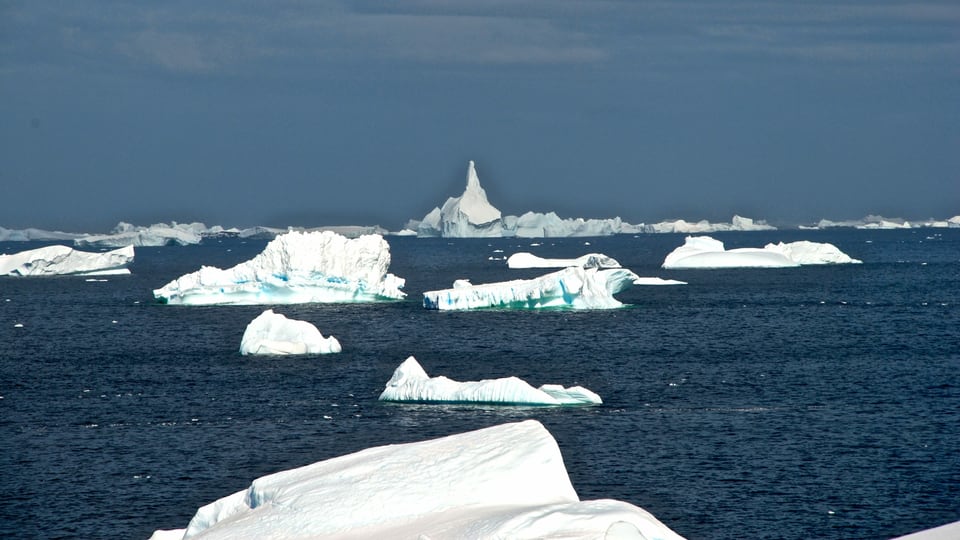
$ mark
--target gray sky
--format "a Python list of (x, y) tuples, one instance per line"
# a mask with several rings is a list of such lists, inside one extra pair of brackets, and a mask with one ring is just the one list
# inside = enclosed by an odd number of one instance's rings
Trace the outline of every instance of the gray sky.
[(671, 218), (729, 220), (734, 213), (779, 223), (856, 218), (872, 213), (910, 218), (947, 217), (960, 213), (960, 4), (955, 1), (714, 1), (664, 2), (539, 0), (310, 2), (292, 1), (0, 1), (0, 226), (102, 231), (118, 222), (197, 221), (228, 226), (378, 224), (395, 229), (463, 191), (467, 160), (473, 159), (492, 203), (506, 213), (555, 210), (563, 217), (614, 217), (638, 224)]

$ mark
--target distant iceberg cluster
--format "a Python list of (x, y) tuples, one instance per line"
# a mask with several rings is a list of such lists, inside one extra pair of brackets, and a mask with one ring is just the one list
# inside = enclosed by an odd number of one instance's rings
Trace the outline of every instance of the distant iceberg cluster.
[(30, 228), (18, 230), (0, 227), (0, 242), (5, 241), (14, 241), (18, 242), (35, 241), (53, 241), (72, 240), (84, 235), (79, 233), (70, 233), (59, 231), (51, 231), (34, 228)]
[(74, 239), (74, 244), (79, 247), (113, 248), (126, 246), (145, 247), (154, 247), (170, 245), (190, 245), (199, 244), (202, 239), (202, 233), (208, 229), (201, 223), (181, 224), (174, 222), (170, 224), (156, 224), (148, 227), (136, 226), (121, 221), (109, 234), (101, 235), (85, 235)]
[(428, 403), (470, 403), (555, 406), (564, 405), (582, 405), (601, 404), (602, 400), (596, 393), (579, 386), (568, 388), (554, 384), (548, 384), (535, 388), (528, 383), (516, 377), (466, 382), (458, 382), (443, 376), (429, 377), (417, 360), (410, 355), (394, 372), (378, 399), (382, 401)]
[(338, 353), (342, 351), (341, 345), (337, 339), (331, 336), (325, 338), (315, 326), (307, 321), (293, 320), (267, 309), (249, 323), (242, 337), (240, 351), (242, 355), (297, 355)]
[(741, 248), (726, 250), (723, 242), (707, 236), (697, 237), (686, 237), (685, 243), (667, 255), (662, 265), (664, 269), (705, 269), (728, 268), (783, 268), (807, 265), (860, 263), (861, 261), (853, 259), (832, 244), (803, 241), (788, 243), (768, 244), (763, 248)]
[(129, 274), (128, 265), (134, 260), (134, 248), (130, 246), (107, 252), (98, 253), (79, 251), (64, 245), (53, 245), (8, 255), (0, 255), (0, 276), (11, 276), (106, 275)]
[(176, 279), (154, 292), (155, 298), (163, 303), (197, 305), (220, 304), (284, 304), (322, 302), (363, 302), (398, 299), (406, 296), (401, 290), (404, 280), (386, 272), (390, 263), (389, 245), (380, 235), (369, 235), (351, 239), (330, 231), (316, 232), (291, 232), (278, 236), (268, 243), (264, 251), (252, 259), (225, 270), (207, 266)]
[(649, 225), (640, 224), (636, 225), (625, 222), (618, 217), (606, 219), (561, 218), (554, 212), (545, 213), (527, 212), (520, 216), (505, 216), (488, 201), (485, 190), (481, 186), (474, 162), (470, 161), (468, 165), (466, 189), (460, 197), (451, 197), (440, 207), (435, 207), (421, 220), (411, 220), (405, 227), (406, 234), (415, 234), (420, 237), (472, 238), (509, 237), (541, 238), (546, 237), (584, 237), (620, 234), (657, 233), (666, 232), (699, 233), (722, 231), (776, 230), (772, 226), (735, 215), (730, 224), (703, 221), (691, 224), (681, 220)]
[(623, 268), (600, 269), (572, 266), (537, 278), (475, 285), (463, 281), (451, 289), (423, 292), (423, 304), (427, 309), (448, 310), (459, 310), (489, 308), (531, 309), (554, 308), (589, 309), (608, 309), (622, 307), (621, 303), (613, 296), (631, 286), (639, 277), (631, 271)]
[(625, 502), (608, 499), (581, 501), (573, 488), (556, 441), (539, 421), (526, 420), (425, 441), (376, 447), (258, 478), (249, 487), (199, 508), (185, 529), (155, 531), (152, 539), (313, 538), (415, 538), (437, 540), (472, 538), (582, 538), (683, 540), (646, 510)]
[(925, 228), (960, 228), (960, 215), (944, 220), (930, 219), (910, 221), (898, 218), (890, 218), (874, 215), (869, 215), (859, 220), (834, 221), (823, 219), (813, 226), (801, 226), (800, 229), (855, 228), (865, 230), (879, 230)]

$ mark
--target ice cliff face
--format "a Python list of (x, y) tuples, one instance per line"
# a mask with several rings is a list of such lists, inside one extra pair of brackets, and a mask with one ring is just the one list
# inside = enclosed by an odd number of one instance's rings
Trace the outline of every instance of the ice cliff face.
[(465, 283), (450, 289), (423, 292), (423, 304), (426, 309), (457, 310), (491, 308), (524, 309), (559, 308), (580, 309), (609, 309), (623, 306), (613, 295), (633, 285), (638, 276), (629, 270), (621, 268), (606, 269), (588, 268), (574, 266), (533, 279), (474, 285)]
[(0, 275), (19, 276), (87, 275), (130, 274), (126, 266), (134, 260), (134, 248), (130, 246), (103, 253), (95, 253), (79, 251), (63, 245), (53, 245), (9, 255), (0, 255)]
[(217, 304), (284, 304), (322, 302), (364, 302), (404, 298), (405, 294), (401, 290), (404, 280), (386, 272), (390, 263), (389, 245), (380, 235), (370, 235), (349, 239), (329, 231), (304, 233), (292, 232), (278, 236), (268, 244), (262, 252), (252, 259), (225, 270), (206, 266), (195, 272), (183, 276), (154, 291), (155, 298), (163, 303), (196, 305)]
[(547, 406), (601, 404), (602, 400), (597, 394), (579, 386), (568, 388), (554, 384), (546, 385), (536, 388), (516, 377), (466, 382), (460, 382), (441, 376), (431, 378), (412, 355), (397, 368), (378, 399), (384, 401), (427, 403), (431, 402), (448, 403), (465, 403), (543, 405)]
[(628, 503), (609, 499), (581, 501), (572, 486), (557, 443), (539, 421), (528, 420), (420, 442), (377, 447), (258, 478), (249, 487), (200, 508), (185, 530), (157, 531), (152, 538), (212, 539), (262, 538), (317, 539), (403, 538), (440, 540), (470, 538), (602, 538), (627, 540), (683, 540), (647, 511)]

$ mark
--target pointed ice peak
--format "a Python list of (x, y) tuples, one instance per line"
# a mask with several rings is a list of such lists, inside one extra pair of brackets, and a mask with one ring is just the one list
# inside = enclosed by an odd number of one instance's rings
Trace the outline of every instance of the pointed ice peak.
[(477, 189), (482, 189), (480, 185), (478, 176), (475, 168), (475, 164), (473, 160), (470, 160), (468, 166), (467, 179), (467, 183), (466, 190)]

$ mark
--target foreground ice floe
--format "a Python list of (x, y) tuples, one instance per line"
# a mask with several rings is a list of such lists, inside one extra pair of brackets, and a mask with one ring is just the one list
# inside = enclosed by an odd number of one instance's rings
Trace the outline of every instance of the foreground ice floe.
[(338, 340), (332, 336), (325, 338), (315, 326), (307, 321), (293, 320), (267, 309), (248, 324), (241, 341), (240, 351), (242, 355), (294, 355), (339, 353), (342, 349)]
[(404, 298), (404, 280), (386, 272), (390, 263), (389, 245), (380, 235), (369, 235), (350, 239), (329, 231), (304, 233), (291, 232), (278, 236), (268, 243), (265, 250), (252, 259), (225, 270), (206, 266), (195, 272), (183, 276), (154, 291), (154, 296), (162, 303), (199, 305), (212, 304), (285, 304), (319, 302), (364, 302)]
[(213, 539), (241, 538), (332, 539), (345, 540), (371, 538), (449, 540), (471, 538), (553, 538), (678, 540), (682, 538), (644, 509), (625, 502), (609, 499), (581, 501), (572, 486), (557, 443), (539, 421), (526, 420), (420, 442), (377, 447), (258, 478), (248, 488), (218, 500), (199, 509), (185, 530), (157, 531), (152, 538)]
[(129, 246), (111, 251), (99, 253), (79, 251), (63, 245), (53, 245), (8, 255), (0, 255), (0, 275), (19, 276), (87, 275), (110, 275), (131, 273), (127, 267), (134, 259), (134, 248)]
[(471, 403), (529, 405), (576, 405), (601, 404), (602, 400), (597, 394), (585, 388), (578, 386), (568, 388), (554, 384), (541, 385), (538, 389), (517, 377), (465, 382), (458, 382), (443, 376), (429, 377), (414, 357), (410, 355), (394, 372), (385, 389), (378, 398), (382, 401), (407, 402)]
[(450, 310), (474, 309), (495, 307), (500, 308), (530, 309), (547, 308), (600, 309), (616, 308), (623, 305), (613, 296), (631, 286), (638, 276), (625, 268), (600, 269), (575, 266), (532, 279), (473, 285), (464, 280), (450, 289), (423, 292), (423, 306), (429, 309)]
[(621, 267), (620, 263), (613, 258), (603, 254), (595, 253), (587, 254), (574, 259), (550, 259), (542, 258), (527, 252), (519, 252), (507, 257), (507, 267), (516, 269), (523, 268), (562, 268), (574, 266), (578, 266), (584, 268), (617, 268)]
[(861, 263), (861, 261), (851, 258), (831, 244), (803, 241), (788, 243), (768, 244), (763, 248), (741, 248), (726, 250), (722, 241), (705, 236), (700, 237), (687, 237), (684, 244), (667, 255), (662, 266), (667, 269), (720, 268), (739, 268), (743, 267), (766, 268), (783, 268), (803, 265)]

